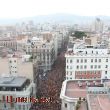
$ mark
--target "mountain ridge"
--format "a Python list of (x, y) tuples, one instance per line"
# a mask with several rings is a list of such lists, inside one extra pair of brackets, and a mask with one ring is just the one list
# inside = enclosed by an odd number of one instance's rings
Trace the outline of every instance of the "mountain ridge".
[(72, 14), (59, 13), (57, 14), (42, 15), (39, 15), (31, 17), (26, 17), (17, 19), (13, 19), (9, 18), (8, 20), (8, 18), (2, 19), (0, 19), (0, 24), (3, 25), (7, 25), (5, 24), (9, 25), (23, 22), (27, 22), (31, 20), (35, 22), (36, 23), (42, 23), (46, 22), (53, 23), (68, 23), (75, 24), (79, 24), (83, 22), (84, 23), (88, 23), (93, 21), (94, 20), (96, 19), (94, 18), (99, 18), (103, 20), (104, 21), (109, 21), (110, 23), (110, 16), (99, 15), (97, 16), (84, 16)]

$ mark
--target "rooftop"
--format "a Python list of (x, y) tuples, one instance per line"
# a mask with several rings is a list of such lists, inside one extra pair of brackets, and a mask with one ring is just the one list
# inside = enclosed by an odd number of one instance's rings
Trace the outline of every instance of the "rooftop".
[(100, 94), (95, 95), (97, 94), (93, 95), (95, 94), (90, 94), (88, 95), (89, 101), (89, 106), (91, 109), (92, 110), (109, 110), (110, 106), (110, 98), (107, 96), (109, 95), (103, 94), (104, 95)]
[[(67, 81), (65, 93), (66, 96), (72, 98), (85, 97), (86, 97), (87, 93), (87, 89), (85, 89), (89, 86), (97, 86), (101, 84), (100, 80), (95, 81), (95, 82), (91, 80), (86, 81), (82, 80), (83, 81), (72, 80), (74, 81)], [(90, 85), (87, 85), (88, 84)]]
[(20, 87), (26, 82), (27, 78), (23, 77), (14, 77), (8, 76), (10, 77), (0, 77), (0, 87)]

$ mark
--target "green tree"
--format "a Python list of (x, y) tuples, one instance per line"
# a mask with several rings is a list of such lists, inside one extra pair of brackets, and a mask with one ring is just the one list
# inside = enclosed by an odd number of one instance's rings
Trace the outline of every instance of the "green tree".
[(76, 110), (78, 110), (80, 108), (80, 104), (77, 103), (76, 106)]
[(83, 38), (83, 36), (87, 36), (85, 32), (79, 31), (75, 31), (73, 35), (74, 37), (79, 38)]

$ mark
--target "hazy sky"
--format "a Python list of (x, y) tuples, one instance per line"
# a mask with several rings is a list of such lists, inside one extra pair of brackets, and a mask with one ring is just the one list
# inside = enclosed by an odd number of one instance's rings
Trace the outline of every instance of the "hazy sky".
[(89, 16), (96, 15), (110, 15), (110, 0), (0, 0), (0, 18), (19, 18), (31, 16), (40, 15), (50, 14), (59, 13), (70, 13), (80, 15), (91, 15)]

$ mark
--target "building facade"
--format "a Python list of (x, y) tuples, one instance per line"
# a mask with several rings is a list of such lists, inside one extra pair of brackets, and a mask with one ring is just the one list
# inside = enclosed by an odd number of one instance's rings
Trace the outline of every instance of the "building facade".
[(78, 102), (81, 101), (79, 107), (80, 110), (108, 110), (110, 106), (110, 82), (108, 81), (109, 82), (104, 82), (104, 84), (101, 84), (101, 80), (89, 79), (90, 80), (84, 79), (81, 79), (77, 80), (66, 80), (63, 82), (60, 96), (62, 102), (61, 106), (61, 110), (77, 110)]
[(40, 69), (44, 71), (51, 70), (51, 68), (57, 56), (57, 47), (55, 42), (54, 41), (53, 36), (48, 35), (48, 36), (33, 37), (30, 42), (29, 41), (26, 45), (26, 52), (27, 54), (31, 54), (35, 60), (36, 59), (37, 59), (38, 65)]
[(0, 38), (0, 46), (2, 46), (12, 49), (16, 51), (17, 49), (17, 43), (16, 39), (12, 38), (6, 38), (8, 37), (4, 38)]
[[(31, 107), (33, 102), (29, 100), (31, 96), (32, 97), (37, 98), (35, 97), (36, 95), (35, 84), (30, 81), (30, 80), (25, 77), (16, 77), (8, 76), (10, 77), (4, 76), (6, 77), (0, 77), (0, 101), (1, 99), (0, 104), (0, 110), (30, 110)], [(27, 98), (26, 101), (26, 103), (24, 103), (23, 99), (20, 98)]]
[(110, 73), (109, 75), (110, 69), (110, 64), (109, 66), (110, 60), (110, 55), (109, 51), (106, 46), (101, 44), (99, 45), (91, 46), (93, 45), (88, 45), (83, 42), (78, 43), (80, 44), (74, 44), (73, 48), (69, 49), (66, 53), (65, 55), (66, 59), (66, 78), (67, 80), (72, 79), (109, 79), (110, 77)]

